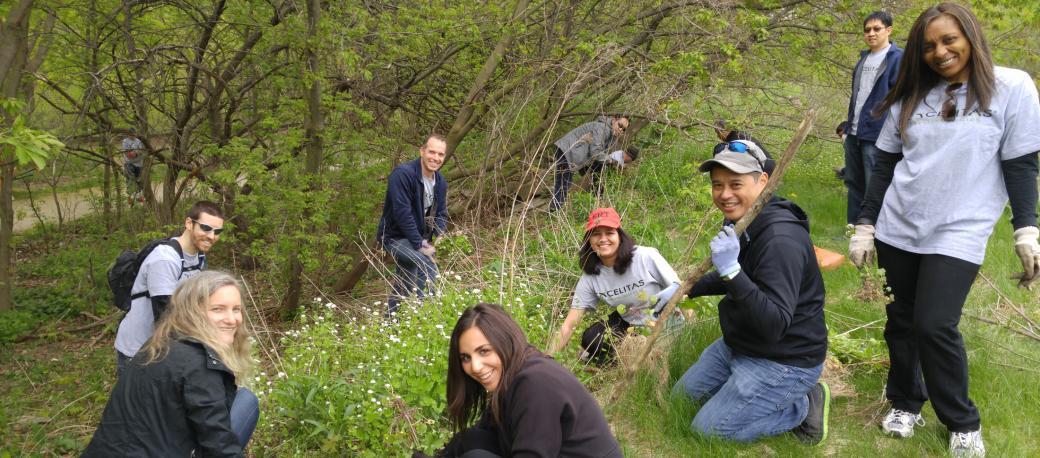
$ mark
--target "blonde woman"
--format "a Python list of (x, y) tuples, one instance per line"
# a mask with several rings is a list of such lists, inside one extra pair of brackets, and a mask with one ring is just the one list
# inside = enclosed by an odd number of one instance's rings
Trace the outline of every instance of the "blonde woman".
[(231, 275), (216, 271), (205, 271), (186, 280), (174, 292), (167, 311), (142, 349), (132, 360), (116, 384), (102, 417), (101, 423), (84, 453), (83, 457), (145, 456), (241, 456), (258, 420), (258, 399), (248, 389), (236, 387), (236, 380), (244, 380), (252, 368), (249, 339), (244, 325), (244, 312), (239, 284)]

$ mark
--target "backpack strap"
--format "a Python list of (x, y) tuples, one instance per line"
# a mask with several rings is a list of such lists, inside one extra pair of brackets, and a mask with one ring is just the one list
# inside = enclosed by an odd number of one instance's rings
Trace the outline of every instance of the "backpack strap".
[[(175, 250), (179, 256), (181, 261), (180, 265), (181, 269), (178, 275), (178, 281), (183, 274), (185, 270), (194, 270), (195, 267), (187, 269), (184, 268), (184, 257), (183, 250), (179, 242), (176, 238), (169, 238), (171, 239), (166, 239), (157, 244), (151, 251), (152, 251), (160, 245), (164, 245), (169, 246)], [(146, 289), (136, 294), (132, 294), (130, 300), (132, 301), (138, 298), (145, 297), (151, 297), (148, 290)], [(142, 258), (141, 263), (143, 264), (144, 260)], [(201, 266), (201, 261), (199, 266)]]

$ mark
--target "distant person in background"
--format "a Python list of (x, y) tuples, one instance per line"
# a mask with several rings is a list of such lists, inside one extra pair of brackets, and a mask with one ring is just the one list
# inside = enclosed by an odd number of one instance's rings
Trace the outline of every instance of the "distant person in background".
[(183, 223), (183, 231), (179, 236), (170, 238), (163, 244), (156, 247), (142, 262), (131, 291), (133, 297), (130, 310), (119, 324), (116, 335), (115, 344), (117, 364), (117, 375), (121, 374), (130, 360), (152, 335), (155, 325), (166, 310), (172, 294), (180, 282), (197, 274), (206, 268), (206, 255), (215, 244), (224, 230), (224, 216), (218, 204), (208, 201), (198, 201), (190, 208)]
[[(586, 457), (621, 458), (623, 454), (597, 401), (571, 372), (529, 344), (518, 324), (499, 305), (482, 303), (463, 311), (450, 337), (447, 367), (447, 413), (456, 433), (448, 444), (435, 455), (441, 457), (489, 458), (494, 457)], [(412, 457), (426, 457), (422, 452), (416, 452)]]
[(1033, 78), (1021, 70), (995, 66), (983, 30), (973, 12), (956, 3), (942, 3), (925, 10), (913, 23), (897, 81), (877, 109), (889, 114), (876, 142), (879, 153), (849, 248), (851, 260), (859, 267), (871, 265), (875, 251), (893, 299), (886, 307), (887, 317), (884, 333), (891, 360), (885, 393), (892, 406), (880, 423), (884, 432), (899, 437), (912, 437), (916, 425), (924, 425), (920, 410), (929, 399), (939, 421), (948, 429), (951, 456), (985, 456), (979, 411), (970, 398), (968, 358), (958, 326), (966, 300), (984, 259), (988, 241), (1010, 198), (1015, 253), (1024, 267), (1019, 286), (1027, 287), (1040, 277), (1040, 232), (1037, 225), (1037, 184), (1040, 138), (1040, 102)]
[(105, 407), (100, 423), (82, 456), (87, 458), (102, 457), (220, 457), (242, 456), (259, 418), (259, 401), (251, 391), (235, 384), (246, 380), (253, 366), (240, 286), (234, 278), (223, 272), (210, 271), (199, 274), (182, 283), (173, 294), (168, 312), (159, 323), (153, 336), (128, 366), (125, 373), (117, 382)]
[(389, 176), (382, 214), (377, 230), (377, 238), (383, 249), (393, 257), (396, 267), (387, 304), (386, 318), (390, 319), (398, 312), (401, 301), (415, 291), (420, 300), (437, 274), (437, 267), (434, 261), (435, 249), (432, 243), (435, 236), (446, 232), (448, 218), (446, 200), (448, 183), (439, 171), (446, 157), (446, 139), (440, 134), (430, 134), (419, 149), (419, 158), (397, 166)]
[(883, 113), (874, 114), (874, 110), (896, 82), (903, 53), (902, 49), (890, 41), (893, 19), (889, 12), (875, 11), (867, 16), (863, 23), (863, 38), (869, 49), (862, 51), (853, 72), (851, 97), (849, 102), (846, 128), (839, 127), (839, 135), (844, 135), (845, 167), (842, 176), (848, 189), (847, 212), (847, 224), (855, 224), (869, 181), (877, 152), (875, 142), (887, 116)]
[(605, 321), (601, 320), (593, 324), (583, 332), (581, 340), (582, 350), (580, 357), (583, 361), (604, 364), (613, 361), (615, 353), (613, 340), (622, 339), (630, 326), (644, 326), (654, 320), (680, 285), (680, 280), (672, 267), (655, 248), (636, 245), (634, 239), (621, 229), (620, 217), (614, 208), (598, 208), (590, 213), (584, 238), (578, 256), (583, 273), (576, 286), (569, 312), (551, 344), (549, 354), (554, 354), (566, 347), (574, 331), (587, 312), (596, 312), (601, 303), (609, 306), (610, 313)]
[(592, 173), (594, 178), (602, 169), (605, 162), (610, 161), (622, 166), (637, 158), (639, 151), (608, 154), (608, 149), (625, 131), (629, 125), (629, 119), (624, 116), (615, 117), (599, 116), (596, 120), (580, 125), (555, 142), (554, 165), (554, 187), (549, 211), (554, 211), (560, 208), (566, 200), (568, 191), (572, 183), (574, 172)]
[(143, 142), (138, 138), (135, 129), (130, 129), (126, 138), (122, 139), (121, 148), (124, 158), (124, 173), (126, 177), (126, 188), (130, 198), (131, 202), (136, 199), (140, 202), (144, 202), (142, 175), (146, 151)]

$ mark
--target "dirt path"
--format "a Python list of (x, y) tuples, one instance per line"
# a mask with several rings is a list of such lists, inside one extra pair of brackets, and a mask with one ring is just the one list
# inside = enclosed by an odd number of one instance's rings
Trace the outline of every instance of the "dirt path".
[(41, 218), (44, 222), (57, 222), (59, 218), (59, 207), (63, 221), (68, 221), (76, 219), (90, 212), (95, 211), (95, 205), (100, 205), (100, 189), (91, 188), (58, 194), (57, 205), (52, 194), (48, 192), (33, 193), (33, 199), (16, 199), (13, 204), (15, 218), (14, 231), (19, 232), (27, 230), (40, 223)]
[[(32, 202), (28, 199), (16, 199), (13, 203), (15, 220), (13, 229), (16, 233), (30, 229), (40, 223), (41, 218), (45, 223), (58, 223), (59, 205), (62, 220), (66, 222), (74, 220), (87, 214), (101, 212), (101, 188), (90, 188), (58, 194), (57, 205), (53, 196), (49, 191), (34, 192)], [(155, 183), (152, 187), (157, 199), (161, 202), (161, 183)], [(125, 195), (121, 198), (125, 199)]]

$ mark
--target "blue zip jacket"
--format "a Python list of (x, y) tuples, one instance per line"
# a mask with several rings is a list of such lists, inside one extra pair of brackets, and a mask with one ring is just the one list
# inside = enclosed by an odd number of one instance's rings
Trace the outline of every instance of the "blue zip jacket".
[(432, 235), (438, 235), (446, 231), (448, 217), (446, 205), (447, 182), (441, 173), (435, 171), (434, 203), (430, 210), (434, 212), (435, 227), (427, 228), (423, 210), (423, 196), (424, 190), (420, 160), (416, 159), (396, 167), (389, 176), (387, 190), (382, 214), (377, 231), (377, 239), (382, 245), (392, 239), (408, 238), (414, 249), (419, 250), (423, 238), (432, 241)]
[[(865, 102), (856, 129), (856, 137), (860, 140), (872, 142), (876, 141), (886, 118), (888, 114), (882, 114), (876, 118), (870, 114), (880, 103), (897, 81), (901, 59), (903, 54), (903, 49), (898, 47), (894, 42), (890, 47), (882, 64), (882, 69), (874, 84), (872, 89)], [(848, 109), (847, 122), (851, 125), (854, 118), (855, 102), (858, 96), (860, 74), (862, 66), (870, 51), (864, 50), (853, 71), (852, 92)]]

